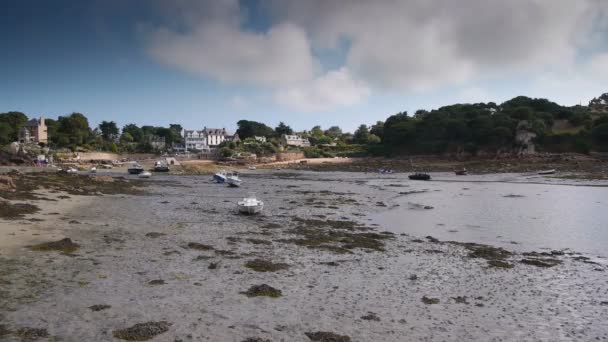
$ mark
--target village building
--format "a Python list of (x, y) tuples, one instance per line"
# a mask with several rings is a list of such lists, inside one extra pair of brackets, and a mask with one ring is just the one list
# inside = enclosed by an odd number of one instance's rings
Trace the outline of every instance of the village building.
[(311, 145), (309, 140), (298, 135), (282, 135), (282, 141), (283, 145), (289, 146), (302, 147), (310, 147)]
[(19, 142), (24, 143), (41, 143), (48, 144), (48, 138), (47, 127), (45, 123), (45, 119), (41, 116), (39, 119), (35, 119), (29, 120), (19, 132)]
[(203, 130), (184, 130), (184, 142), (186, 150), (208, 151), (213, 148), (215, 148), (223, 142), (227, 140), (230, 141), (238, 141), (240, 140), (236, 134), (232, 135), (227, 132), (225, 128), (220, 129), (203, 127)]
[(266, 137), (264, 136), (254, 136), (255, 141), (259, 142), (260, 143), (266, 143), (267, 141)]

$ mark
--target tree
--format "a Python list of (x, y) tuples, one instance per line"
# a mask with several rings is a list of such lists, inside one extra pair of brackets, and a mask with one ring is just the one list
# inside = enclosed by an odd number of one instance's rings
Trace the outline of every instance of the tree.
[(226, 158), (230, 157), (235, 153), (230, 148), (226, 147), (222, 147), (219, 152), (222, 157)]
[(8, 123), (4, 122), (0, 122), (0, 145), (5, 145), (9, 144), (13, 141), (12, 136), (13, 130), (12, 128)]
[(382, 121), (377, 121), (376, 124), (372, 125), (370, 129), (370, 133), (378, 137), (382, 140), (382, 139), (384, 135), (384, 122)]
[(102, 121), (99, 125), (99, 129), (104, 140), (108, 141), (112, 141), (116, 138), (118, 137), (119, 131), (118, 127), (114, 121)]
[(608, 121), (607, 123), (603, 123), (594, 127), (592, 130), (592, 137), (594, 142), (599, 145), (608, 146)]
[(275, 131), (271, 128), (262, 123), (257, 122), (253, 121), (243, 120), (237, 121), (238, 128), (236, 132), (242, 140), (249, 137), (258, 136), (271, 137), (275, 135)]
[(134, 139), (132, 135), (128, 132), (123, 132), (123, 134), (121, 136), (121, 142), (126, 143), (130, 143), (134, 141)]
[(142, 142), (144, 137), (144, 135), (143, 130), (136, 125), (134, 124), (129, 124), (124, 126), (122, 130), (123, 134), (128, 133), (130, 134), (133, 139), (134, 142)]
[(359, 126), (359, 127), (354, 133), (353, 138), (353, 142), (357, 144), (367, 144), (369, 141), (369, 136), (370, 134), (367, 126), (363, 124)]
[(183, 139), (182, 134), (183, 129), (181, 125), (179, 124), (171, 124), (170, 123), (169, 128), (173, 133), (173, 143), (183, 143)]
[(73, 113), (68, 116), (59, 116), (57, 122), (57, 135), (53, 140), (60, 146), (66, 147), (68, 146), (72, 147), (81, 146), (88, 143), (94, 137), (88, 123), (88, 119), (81, 113)]
[(332, 126), (324, 132), (325, 135), (333, 138), (337, 138), (341, 136), (343, 132), (342, 133), (342, 129), (338, 126)]
[(18, 140), (19, 131), (24, 125), (28, 120), (27, 116), (23, 112), (10, 111), (12, 112), (0, 113), (0, 123), (4, 123), (6, 125), (3, 129), (5, 135), (3, 135), (4, 139), (10, 140), (10, 142)]
[(317, 139), (323, 136), (324, 136), (324, 132), (321, 128), (322, 127), (318, 126), (319, 125), (315, 126), (311, 129), (310, 134), (313, 137), (317, 138)]
[(290, 126), (286, 125), (284, 122), (280, 122), (278, 126), (275, 129), (275, 131), (278, 136), (287, 135), (292, 135), (293, 133), (293, 131)]

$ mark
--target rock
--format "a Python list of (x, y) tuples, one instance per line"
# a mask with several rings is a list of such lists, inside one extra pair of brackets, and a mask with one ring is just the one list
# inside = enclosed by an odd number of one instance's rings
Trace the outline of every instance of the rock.
[(524, 264), (531, 265), (539, 267), (544, 267), (546, 268), (555, 266), (561, 263), (561, 261), (556, 259), (533, 259), (529, 258), (531, 259), (522, 259), (520, 262)]
[(368, 312), (368, 314), (364, 316), (363, 316), (360, 318), (364, 320), (375, 321), (380, 321), (380, 319), (376, 314), (372, 312)]
[(13, 179), (9, 176), (0, 175), (0, 191), (5, 191), (12, 192), (16, 191), (16, 186), (13, 181)]
[(166, 284), (164, 280), (160, 279), (154, 279), (156, 280), (152, 280), (148, 282), (148, 285), (162, 285)]
[(260, 285), (256, 285), (252, 286), (245, 292), (241, 292), (241, 293), (246, 295), (249, 297), (254, 297), (263, 296), (272, 297), (274, 298), (282, 296), (282, 291), (272, 287), (266, 284), (262, 284)]
[(412, 274), (411, 276), (410, 274), (409, 280), (417, 280), (418, 278), (416, 274)]
[(71, 241), (68, 237), (60, 240), (51, 242), (43, 243), (35, 245), (30, 248), (35, 251), (59, 251), (68, 254), (73, 252), (81, 246)]
[(164, 333), (168, 331), (171, 324), (165, 321), (161, 321), (157, 322), (152, 322), (140, 323), (136, 324), (131, 327), (123, 329), (113, 331), (113, 336), (116, 338), (125, 340), (130, 341), (145, 341), (151, 339), (157, 335)]
[(488, 260), (487, 262), (489, 266), (490, 266), (498, 268), (513, 268), (513, 265), (507, 262), (499, 260)]
[(433, 298), (425, 296), (423, 296), (421, 300), (422, 300), (423, 303), (428, 305), (435, 304), (439, 304), (440, 302), (441, 301), (437, 298)]
[(93, 305), (88, 308), (95, 312), (105, 310), (111, 308), (111, 306), (109, 305)]
[(345, 335), (340, 335), (330, 332), (316, 331), (318, 332), (306, 332), (305, 334), (311, 341), (326, 342), (350, 342), (352, 341), (350, 337)]

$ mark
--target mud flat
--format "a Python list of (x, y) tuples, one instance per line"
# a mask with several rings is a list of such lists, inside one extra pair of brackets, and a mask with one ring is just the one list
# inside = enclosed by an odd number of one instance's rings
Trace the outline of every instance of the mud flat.
[[(146, 194), (136, 193), (88, 196), (94, 201), (64, 215), (66, 224), (39, 228), (57, 229), (57, 236), (2, 252), (0, 266), (0, 340), (120, 341), (125, 340), (184, 341), (392, 341), (480, 340), (503, 341), (608, 340), (608, 330), (604, 321), (608, 311), (608, 266), (604, 255), (568, 249), (531, 249), (525, 241), (509, 244), (477, 241), (477, 237), (454, 239), (428, 234), (414, 234), (408, 227), (426, 222), (411, 219), (420, 215), (434, 215), (449, 232), (452, 213), (439, 203), (425, 203), (425, 195), (449, 191), (440, 183), (414, 182), (398, 175), (387, 177), (358, 173), (275, 172), (261, 171), (243, 173), (243, 187), (234, 189), (211, 183), (208, 176), (161, 176), (148, 183)], [(258, 216), (242, 216), (237, 213), (235, 201), (251, 190), (265, 201), (265, 212)], [(400, 231), (374, 216), (403, 209)], [(529, 197), (507, 198), (500, 191), (495, 194), (502, 201), (519, 201)], [(0, 222), (27, 226), (28, 213), (23, 219)], [(400, 204), (408, 202), (434, 206), (429, 210)]]

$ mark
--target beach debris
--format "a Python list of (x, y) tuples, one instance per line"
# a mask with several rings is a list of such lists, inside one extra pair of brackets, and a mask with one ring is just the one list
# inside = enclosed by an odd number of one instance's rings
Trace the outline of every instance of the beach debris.
[(248, 241), (250, 243), (257, 245), (263, 244), (264, 245), (271, 245), (272, 243), (271, 241), (260, 239), (251, 238), (247, 238), (246, 241)]
[(429, 205), (426, 205), (422, 208), (427, 210), (434, 209), (434, 207)]
[(410, 278), (408, 279), (413, 281), (418, 279), (418, 276), (416, 274), (412, 274), (408, 277)]
[(261, 259), (254, 259), (246, 262), (245, 266), (257, 272), (276, 272), (282, 270), (288, 269), (290, 265), (283, 263), (274, 263), (270, 261)]
[(36, 213), (40, 210), (37, 206), (31, 204), (23, 203), (11, 203), (7, 201), (0, 201), (0, 218), (12, 220), (16, 219), (20, 219), (24, 217), (24, 215)]
[(243, 342), (271, 342), (271, 340), (269, 339), (265, 339), (258, 337), (249, 337), (242, 341)]
[(515, 194), (509, 194), (502, 196), (505, 198), (519, 198), (524, 197), (526, 196)]
[(116, 338), (129, 341), (145, 341), (151, 339), (157, 335), (164, 333), (168, 331), (171, 324), (165, 321), (160, 321), (156, 322), (152, 321), (151, 322), (141, 323), (136, 324), (128, 328), (113, 331), (113, 336)]
[(556, 259), (548, 259), (550, 258), (543, 259), (537, 258), (539, 259), (530, 258), (526, 258), (528, 259), (522, 259), (520, 262), (524, 264), (531, 265), (539, 267), (544, 267), (546, 268), (555, 266), (561, 263), (561, 261)]
[(31, 250), (38, 251), (57, 251), (61, 252), (65, 254), (69, 254), (77, 250), (80, 246), (72, 241), (70, 238), (65, 238), (60, 240), (38, 244), (30, 247)]
[(111, 308), (111, 306), (109, 305), (103, 305), (97, 304), (99, 305), (93, 305), (89, 307), (88, 308), (95, 312), (105, 310)]
[(50, 335), (49, 334), (46, 329), (40, 328), (34, 328), (24, 327), (26, 328), (21, 328), (16, 331), (15, 335), (22, 338), (22, 341), (31, 341), (39, 339), (48, 337)]
[(0, 337), (12, 334), (12, 332), (6, 325), (2, 324), (0, 324)]
[(507, 262), (500, 260), (487, 260), (488, 265), (493, 267), (500, 268), (512, 268), (515, 267), (511, 264)]
[(195, 242), (189, 242), (187, 246), (188, 248), (198, 250), (213, 250), (214, 248), (212, 246), (199, 243)]
[(459, 296), (455, 297), (452, 297), (452, 298), (456, 303), (461, 304), (469, 304), (469, 303), (466, 296)]
[(318, 331), (316, 332), (306, 332), (305, 334), (311, 341), (326, 342), (350, 342), (352, 341), (350, 337), (345, 335), (340, 335), (330, 332)]
[(440, 242), (439, 239), (435, 238), (434, 237), (429, 235), (429, 236), (424, 237), (430, 242), (433, 243), (438, 243)]
[(217, 269), (218, 265), (218, 263), (212, 262), (210, 264), (209, 262), (208, 269)]
[(513, 253), (502, 248), (486, 245), (474, 243), (456, 243), (463, 246), (470, 251), (468, 256), (472, 258), (482, 258), (488, 260), (503, 260), (513, 255)]
[(152, 238), (156, 238), (167, 235), (165, 233), (155, 232), (151, 232), (144, 235), (147, 237)]
[(361, 317), (361, 319), (371, 321), (378, 321), (382, 320), (377, 316), (377, 314), (372, 312), (368, 312), (368, 314)]
[(240, 293), (249, 296), (247, 297), (252, 297), (265, 296), (275, 298), (282, 296), (282, 291), (278, 289), (272, 287), (266, 284), (263, 284), (259, 285), (254, 285), (250, 287), (247, 291), (243, 292)]
[(167, 283), (162, 279), (154, 279), (156, 280), (152, 280), (148, 282), (148, 285), (163, 285)]
[(437, 298), (435, 298), (424, 296), (423, 295), (422, 299), (421, 299), (423, 303), (428, 305), (435, 304), (439, 304), (440, 302), (441, 301)]
[(334, 261), (329, 261), (331, 262), (322, 262), (319, 264), (330, 266), (335, 266), (333, 267), (339, 266), (339, 263)]

